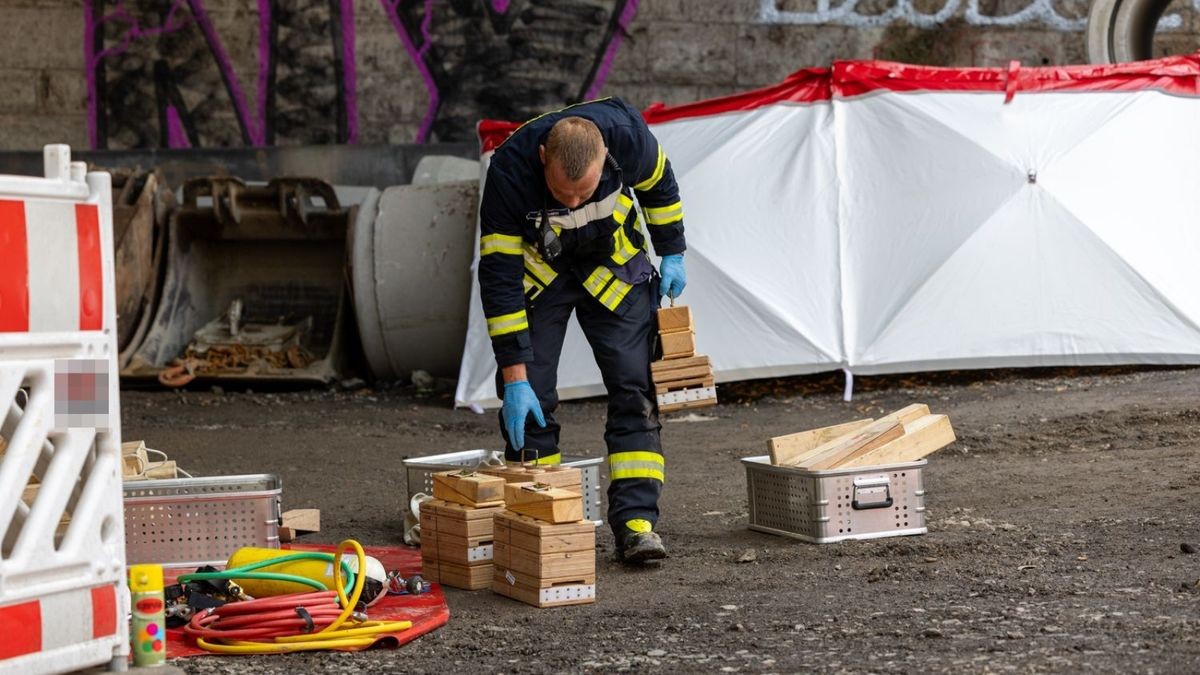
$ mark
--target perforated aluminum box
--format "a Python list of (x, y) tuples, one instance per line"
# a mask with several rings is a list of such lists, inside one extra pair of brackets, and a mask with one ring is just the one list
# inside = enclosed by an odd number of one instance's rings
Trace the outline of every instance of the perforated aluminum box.
[(771, 465), (768, 455), (741, 459), (746, 470), (749, 502), (749, 529), (795, 538), (814, 543), (828, 543), (853, 539), (868, 539), (926, 533), (923, 473), (927, 460), (899, 464), (818, 471), (810, 471)]
[(123, 484), (127, 564), (154, 563), (169, 568), (195, 568), (206, 564), (224, 568), (231, 553), (244, 546), (278, 548), (282, 485), (279, 477), (269, 474), (137, 481), (128, 481)]
[[(503, 451), (477, 449), (408, 459), (403, 460), (407, 473), (408, 500), (417, 493), (432, 494), (432, 475), (437, 472), (466, 468), (475, 468), (487, 465), (503, 465)], [(599, 524), (603, 521), (600, 487), (600, 467), (604, 459), (600, 457), (591, 458), (563, 455), (561, 465), (581, 469), (584, 518)]]

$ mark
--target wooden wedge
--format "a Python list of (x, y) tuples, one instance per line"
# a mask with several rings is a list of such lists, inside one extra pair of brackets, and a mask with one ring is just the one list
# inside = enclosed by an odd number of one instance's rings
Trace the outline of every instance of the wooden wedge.
[(844, 436), (823, 445), (807, 459), (793, 465), (805, 470), (825, 470), (835, 468), (842, 462), (866, 453), (887, 443), (902, 437), (904, 433), (904, 426), (898, 422), (884, 419), (874, 422), (848, 437)]
[(900, 438), (847, 461), (838, 467), (864, 467), (917, 461), (957, 440), (948, 418), (944, 415), (927, 415), (905, 426), (905, 435)]
[(871, 417), (857, 421), (794, 433), (770, 439), (767, 443), (772, 465), (790, 465), (808, 458), (818, 447), (835, 439), (856, 433), (874, 421)]
[(508, 509), (517, 513), (547, 522), (556, 523), (577, 522), (583, 519), (582, 498), (578, 493), (537, 483), (507, 483), (505, 487), (505, 501)]
[(475, 507), (500, 505), (504, 503), (504, 491), (505, 479), (472, 471), (447, 471), (433, 474), (433, 498)]

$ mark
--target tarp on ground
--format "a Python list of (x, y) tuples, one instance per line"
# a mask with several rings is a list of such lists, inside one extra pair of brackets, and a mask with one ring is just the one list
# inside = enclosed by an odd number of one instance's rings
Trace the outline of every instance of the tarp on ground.
[[(1192, 204), (1200, 175), (1200, 56), (1185, 56), (1132, 64), (1046, 68), (944, 69), (880, 62), (837, 62), (830, 68), (799, 71), (777, 86), (684, 106), (651, 108), (644, 114), (672, 161), (684, 203), (689, 284), (681, 300), (695, 312), (698, 351), (711, 357), (718, 382), (842, 369), (863, 374), (1009, 366), (1200, 363), (1200, 233)], [(496, 405), (494, 365), (476, 285), (471, 300), (468, 337), (456, 397), (459, 404)], [(572, 322), (559, 369), (560, 396), (565, 399), (604, 393), (600, 376), (581, 332)], [(483, 123), (480, 128), (485, 157), (513, 126)]]

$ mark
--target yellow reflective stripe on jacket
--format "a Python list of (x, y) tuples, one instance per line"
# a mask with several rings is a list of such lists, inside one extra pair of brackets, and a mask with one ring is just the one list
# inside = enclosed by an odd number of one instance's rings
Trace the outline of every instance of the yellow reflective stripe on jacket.
[(618, 278), (614, 278), (613, 282), (598, 299), (602, 305), (611, 311), (615, 311), (628, 293), (632, 289), (632, 285)]
[(623, 194), (619, 194), (613, 209), (612, 216), (615, 222), (619, 225), (623, 225), (625, 222), (629, 213), (633, 206), (633, 199)]
[(662, 207), (647, 207), (643, 208), (646, 217), (647, 223), (653, 226), (658, 226), (671, 224), (680, 221), (683, 217), (683, 211), (681, 201), (676, 201), (675, 203)]
[(634, 189), (640, 191), (645, 191), (651, 189), (661, 178), (665, 169), (666, 155), (659, 143), (656, 166), (651, 176), (641, 182), (634, 185)]
[[(561, 465), (561, 453), (553, 453), (555, 454), (539, 457), (533, 460), (527, 460), (523, 463), (526, 465)], [(509, 466), (518, 466), (523, 465), (521, 461), (506, 460), (505, 464)]]
[(513, 313), (487, 319), (489, 336), (494, 337), (528, 329), (528, 323), (526, 311), (523, 309)]
[(492, 234), (481, 237), (480, 242), (480, 255), (485, 256), (494, 253), (498, 253), (512, 255), (522, 255), (522, 238), (519, 236), (515, 236), (499, 234)]
[(583, 284), (588, 293), (596, 298), (604, 289), (607, 284), (614, 276), (611, 270), (603, 266), (598, 266), (585, 280)]
[(525, 244), (523, 251), (525, 268), (528, 274), (541, 283), (543, 287), (548, 286), (557, 277), (557, 273), (546, 263), (542, 259), (535, 248), (529, 244)]
[(610, 479), (615, 480), (630, 478), (653, 478), (665, 483), (665, 465), (663, 455), (654, 452), (642, 451), (625, 452), (609, 454), (610, 473)]
[[(614, 262), (619, 265), (623, 265), (633, 258), (640, 251), (629, 238), (627, 234), (625, 225), (621, 225), (613, 234), (614, 242), (614, 251), (611, 257)], [(636, 219), (632, 226), (636, 229)]]

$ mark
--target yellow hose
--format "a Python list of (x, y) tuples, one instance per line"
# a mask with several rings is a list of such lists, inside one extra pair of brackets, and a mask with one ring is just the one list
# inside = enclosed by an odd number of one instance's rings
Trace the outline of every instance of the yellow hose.
[(374, 643), (380, 634), (399, 632), (410, 629), (412, 625), (410, 621), (367, 621), (350, 623), (346, 629), (341, 629), (353, 612), (361, 595), (366, 579), (366, 566), (365, 553), (358, 541), (347, 539), (340, 543), (335, 551), (334, 560), (338, 562), (346, 549), (353, 548), (357, 559), (359, 572), (355, 576), (355, 583), (349, 598), (345, 593), (340, 564), (334, 564), (333, 584), (343, 608), (342, 612), (336, 620), (318, 633), (276, 637), (270, 642), (263, 642), (232, 640), (228, 643), (212, 642), (202, 638), (197, 638), (197, 645), (206, 651), (228, 654), (270, 654), (343, 648), (365, 648)]

